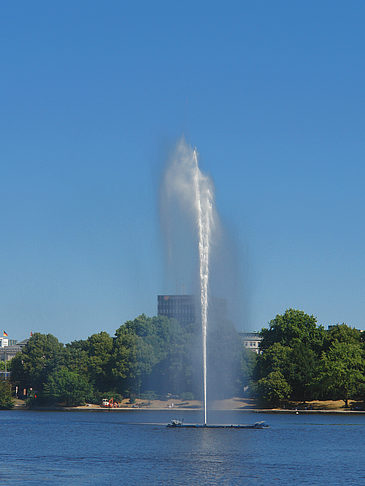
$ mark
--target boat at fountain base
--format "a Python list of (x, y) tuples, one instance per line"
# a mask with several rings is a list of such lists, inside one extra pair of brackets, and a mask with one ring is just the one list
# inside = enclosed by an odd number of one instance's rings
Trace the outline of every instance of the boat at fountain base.
[(248, 424), (185, 424), (182, 420), (174, 419), (169, 423), (168, 422), (167, 427), (174, 428), (214, 428), (237, 429), (262, 429), (270, 427), (263, 421), (250, 425)]

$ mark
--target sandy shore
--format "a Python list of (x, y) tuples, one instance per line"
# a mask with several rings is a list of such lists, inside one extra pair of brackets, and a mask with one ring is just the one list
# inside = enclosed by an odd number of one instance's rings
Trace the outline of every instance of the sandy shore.
[[(311, 401), (304, 404), (291, 403), (289, 408), (260, 408), (253, 399), (246, 399), (234, 397), (229, 399), (213, 401), (209, 408), (218, 411), (243, 411), (261, 413), (302, 414), (324, 413), (329, 414), (365, 414), (365, 410), (358, 410), (344, 407), (344, 401)], [(37, 407), (37, 410), (82, 411), (134, 411), (141, 410), (160, 411), (169, 410), (179, 412), (177, 411), (202, 410), (201, 402), (193, 400), (185, 401), (176, 399), (162, 400), (153, 400), (149, 401), (137, 399), (132, 405), (128, 400), (124, 400), (115, 408), (107, 408), (92, 404), (87, 404), (83, 406), (75, 407), (56, 406), (50, 407)], [(15, 406), (13, 410), (22, 410), (26, 409), (24, 400), (16, 400)], [(350, 402), (350, 406), (354, 406), (356, 402)]]

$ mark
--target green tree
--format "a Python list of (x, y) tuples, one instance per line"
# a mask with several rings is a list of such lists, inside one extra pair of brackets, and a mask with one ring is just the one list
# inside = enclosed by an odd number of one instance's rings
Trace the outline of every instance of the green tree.
[(132, 321), (128, 321), (117, 330), (114, 345), (112, 367), (112, 372), (117, 382), (117, 391), (123, 395), (131, 396), (140, 394), (143, 381), (151, 372), (153, 367), (156, 363), (156, 358), (153, 346), (146, 342), (144, 338), (150, 334), (148, 318), (144, 314)]
[(62, 368), (49, 375), (47, 383), (44, 386), (44, 397), (50, 400), (63, 403), (67, 406), (75, 406), (82, 405), (87, 401), (91, 399), (93, 394), (91, 386), (84, 377), (77, 374), (64, 368)]
[(111, 385), (111, 358), (113, 350), (113, 340), (107, 332), (101, 332), (97, 334), (94, 334), (87, 339), (87, 350), (89, 358), (88, 367), (91, 382), (94, 383), (98, 390), (104, 391), (110, 389)]
[(68, 370), (74, 371), (86, 377), (91, 384), (98, 390), (102, 392), (111, 389), (113, 382), (111, 370), (111, 361), (113, 350), (113, 340), (108, 333), (103, 331), (99, 333), (91, 335), (87, 340), (74, 341), (66, 346), (64, 354), (64, 363)]
[(281, 404), (283, 400), (288, 399), (291, 393), (291, 388), (280, 371), (273, 371), (265, 377), (259, 380), (256, 387), (258, 395), (265, 403), (271, 406), (277, 406)]
[(352, 397), (356, 395), (361, 384), (365, 382), (364, 371), (365, 367), (364, 356), (364, 352), (359, 344), (354, 344), (343, 342), (335, 341), (331, 346), (327, 353), (323, 353), (321, 361), (322, 368), (318, 380), (319, 383), (322, 388), (322, 394), (329, 396), (331, 398), (344, 400), (346, 408), (348, 405), (348, 400)]
[(254, 379), (258, 380), (266, 376), (273, 371), (280, 371), (284, 376), (287, 372), (290, 361), (290, 357), (291, 349), (289, 346), (285, 346), (278, 342), (275, 342), (269, 347), (260, 355), (258, 357), (255, 370), (254, 371)]
[(63, 351), (62, 362), (63, 366), (70, 371), (75, 372), (89, 379), (88, 359), (89, 357), (88, 352), (85, 350), (86, 346), (86, 341), (80, 341), (74, 341), (66, 345)]
[(294, 400), (309, 400), (313, 396), (315, 388), (314, 385), (315, 378), (317, 375), (319, 367), (319, 359), (317, 355), (309, 345), (298, 341), (292, 345), (289, 357), (287, 372), (284, 374), (291, 388), (291, 398)]
[(115, 378), (117, 391), (128, 396), (149, 392), (160, 394), (186, 392), (190, 392), (192, 388), (192, 361), (191, 356), (194, 352), (196, 345), (191, 329), (183, 328), (175, 319), (169, 319), (165, 316), (149, 317), (142, 315), (132, 321), (128, 321), (117, 330), (113, 348), (112, 367), (112, 373)]
[(41, 391), (49, 375), (60, 365), (62, 358), (63, 344), (61, 344), (55, 336), (48, 334), (35, 333), (29, 340), (22, 352), (15, 356), (12, 361), (11, 377), (13, 382), (17, 382), (22, 387), (35, 389)]
[(324, 349), (327, 351), (333, 343), (337, 342), (341, 342), (351, 344), (361, 344), (362, 340), (362, 334), (360, 330), (351, 327), (345, 324), (336, 324), (338, 325), (331, 326), (327, 332), (325, 346), (324, 344)]
[(184, 390), (186, 392), (191, 390), (191, 370), (192, 366), (191, 357), (192, 345), (188, 346), (193, 342), (192, 333), (186, 328), (183, 329), (179, 322), (174, 319), (169, 319), (164, 316), (159, 316), (150, 318), (150, 332), (144, 338), (145, 342), (151, 345), (154, 351), (155, 361), (150, 374), (146, 376), (143, 386), (143, 390), (153, 390), (159, 395), (170, 393), (177, 394)]
[(114, 383), (111, 363), (113, 351), (113, 340), (106, 331), (91, 335), (87, 340), (78, 340), (66, 345), (63, 354), (63, 364), (69, 371), (73, 371), (84, 377), (91, 383), (95, 390), (102, 392), (112, 390)]
[(289, 309), (282, 315), (277, 315), (270, 323), (269, 329), (264, 328), (261, 332), (262, 340), (260, 347), (263, 352), (275, 343), (279, 343), (284, 346), (292, 346), (294, 341), (297, 342), (298, 340), (304, 344), (311, 346), (314, 349), (321, 349), (325, 338), (325, 332), (322, 326), (317, 327), (315, 317), (307, 314), (299, 310)]
[(284, 346), (279, 343), (275, 343), (264, 352), (258, 358), (254, 376), (256, 380), (266, 377), (272, 372), (279, 371), (290, 386), (291, 392), (290, 398), (294, 400), (306, 400), (310, 398), (313, 392), (313, 382), (317, 372), (318, 372), (319, 360), (316, 354), (310, 347), (297, 340), (292, 340), (292, 347)]
[(5, 371), (5, 368), (8, 372), (9, 371), (11, 370), (12, 360), (13, 359), (7, 360), (5, 364), (5, 361), (0, 361), (0, 371)]
[(9, 409), (13, 408), (14, 404), (14, 401), (12, 397), (12, 389), (11, 384), (9, 381), (5, 380), (0, 380), (0, 409)]
[(316, 388), (316, 377), (318, 373), (320, 356), (328, 340), (328, 335), (322, 326), (317, 327), (315, 318), (299, 310), (289, 309), (282, 315), (278, 315), (270, 323), (269, 329), (262, 329), (261, 334), (263, 338), (261, 345), (262, 354), (258, 358), (254, 373), (254, 380), (260, 380), (277, 371), (281, 373), (290, 388), (290, 398), (294, 400), (308, 400), (314, 395)]

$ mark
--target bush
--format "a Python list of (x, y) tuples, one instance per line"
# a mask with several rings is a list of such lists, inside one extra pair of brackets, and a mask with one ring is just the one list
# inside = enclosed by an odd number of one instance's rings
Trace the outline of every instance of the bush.
[(184, 401), (190, 401), (195, 399), (194, 394), (191, 392), (182, 392), (180, 395), (180, 399)]
[(9, 382), (5, 380), (0, 380), (0, 409), (9, 409), (13, 408), (14, 405), (14, 401), (12, 397), (12, 390), (10, 382)]

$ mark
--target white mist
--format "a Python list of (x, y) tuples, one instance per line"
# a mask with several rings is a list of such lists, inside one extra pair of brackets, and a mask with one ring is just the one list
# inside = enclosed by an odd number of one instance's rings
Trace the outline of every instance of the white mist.
[(203, 377), (203, 390), (204, 424), (207, 425), (207, 339), (209, 295), (209, 269), (212, 235), (217, 216), (214, 207), (214, 188), (211, 179), (201, 171), (199, 167), (197, 150), (192, 148), (183, 138), (178, 144), (165, 174), (164, 189), (167, 197), (166, 204), (178, 204), (183, 211), (192, 219), (196, 232), (196, 243), (199, 256), (199, 283), (202, 333)]

